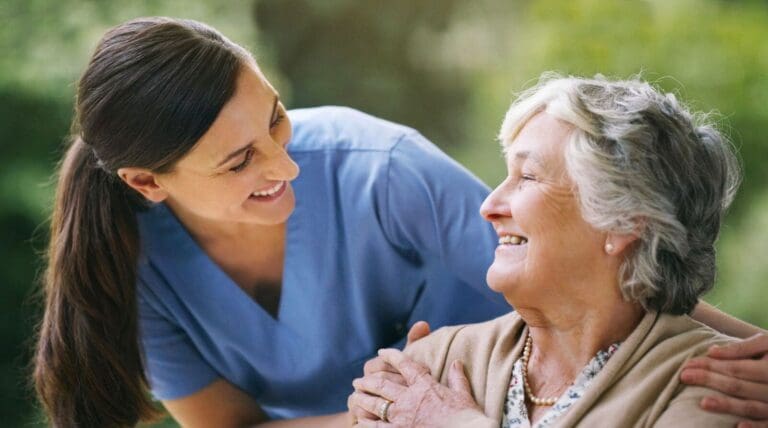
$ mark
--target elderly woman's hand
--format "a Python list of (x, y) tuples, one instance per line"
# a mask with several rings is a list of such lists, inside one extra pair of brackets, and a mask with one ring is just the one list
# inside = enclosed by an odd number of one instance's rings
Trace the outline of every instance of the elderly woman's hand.
[[(364, 366), (364, 376), (368, 377), (370, 376), (384, 379), (407, 387), (406, 381), (399, 372), (381, 357), (378, 356), (366, 362)], [(410, 329), (407, 335), (407, 339), (406, 346), (429, 335), (430, 333), (430, 327), (428, 323), (424, 321), (417, 321)], [(363, 420), (377, 420), (378, 416), (370, 413), (359, 407), (348, 405), (350, 414), (352, 415), (354, 421)]]
[(388, 349), (379, 352), (380, 359), (395, 369), (405, 381), (405, 385), (390, 379), (387, 372), (380, 372), (357, 379), (352, 383), (356, 390), (350, 397), (348, 402), (351, 412), (355, 408), (359, 408), (372, 415), (384, 416), (383, 420), (359, 419), (359, 425), (365, 427), (377, 427), (446, 426), (445, 421), (460, 412), (475, 412), (479, 415), (484, 415), (472, 396), (470, 387), (460, 362), (456, 360), (450, 367), (448, 377), (448, 387), (442, 385), (433, 379), (426, 367), (410, 359), (398, 350)]
[(704, 409), (721, 413), (727, 413), (745, 417), (749, 419), (739, 424), (739, 428), (755, 426), (768, 426), (768, 334), (762, 333), (727, 346), (716, 346), (711, 348), (705, 356), (692, 359), (687, 363), (681, 374), (681, 379), (684, 383), (703, 386), (721, 391), (731, 397), (707, 397), (703, 399), (701, 405)]

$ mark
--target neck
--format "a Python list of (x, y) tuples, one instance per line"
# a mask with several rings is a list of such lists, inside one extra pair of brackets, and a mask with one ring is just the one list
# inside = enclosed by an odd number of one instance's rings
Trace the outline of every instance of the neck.
[(568, 317), (560, 316), (549, 318), (540, 313), (520, 313), (522, 318), (528, 323), (530, 334), (533, 340), (531, 363), (534, 367), (540, 364), (557, 366), (561, 374), (575, 378), (583, 368), (599, 351), (627, 338), (642, 319), (645, 311), (638, 305), (622, 301), (610, 308), (589, 308), (577, 316)]
[[(625, 302), (617, 291), (614, 296), (605, 296), (601, 299), (594, 296), (588, 299), (575, 298), (571, 299), (549, 299), (550, 306), (546, 308), (516, 307), (517, 311), (529, 327), (529, 333), (532, 339), (532, 345), (528, 368), (529, 380), (535, 394), (541, 397), (548, 396), (558, 396), (563, 393), (598, 351), (605, 349), (612, 344), (626, 339), (639, 323), (645, 313), (640, 304)], [(619, 289), (617, 287), (593, 288), (598, 290)]]

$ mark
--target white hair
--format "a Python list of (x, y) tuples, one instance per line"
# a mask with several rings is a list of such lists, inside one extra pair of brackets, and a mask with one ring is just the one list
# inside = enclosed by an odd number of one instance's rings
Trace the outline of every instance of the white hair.
[(707, 115), (692, 114), (670, 93), (665, 94), (639, 79), (611, 81), (601, 76), (589, 79), (545, 73), (537, 85), (524, 92), (508, 110), (500, 131), (500, 141), (506, 149), (529, 120), (539, 112), (545, 112), (573, 126), (565, 151), (567, 172), (573, 181), (584, 219), (599, 231), (638, 235), (637, 243), (627, 254), (619, 273), (619, 283), (624, 297), (639, 302), (648, 310), (680, 314), (692, 312), (700, 296), (713, 286), (716, 271), (714, 246), (725, 211), (732, 201), (740, 181), (740, 167), (730, 143), (710, 122)]

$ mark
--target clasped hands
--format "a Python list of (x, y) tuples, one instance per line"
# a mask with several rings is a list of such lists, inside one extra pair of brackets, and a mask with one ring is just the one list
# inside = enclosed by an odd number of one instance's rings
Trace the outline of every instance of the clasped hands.
[[(379, 352), (379, 356), (366, 363), (363, 377), (352, 382), (355, 390), (348, 400), (349, 411), (355, 423), (362, 427), (413, 427), (445, 426), (444, 421), (459, 412), (469, 411), (483, 413), (474, 399), (461, 362), (454, 362), (449, 370), (447, 387), (434, 380), (426, 367), (409, 359), (398, 350), (388, 349)], [(729, 345), (712, 347), (705, 356), (694, 358), (687, 362), (681, 373), (681, 381), (686, 384), (703, 386), (725, 393), (728, 397), (705, 397), (700, 404), (703, 409), (715, 412), (733, 414), (746, 418), (738, 424), (738, 428), (768, 428), (768, 334), (762, 333)], [(429, 326), (423, 322), (418, 322), (410, 329), (407, 340), (409, 344), (429, 334)], [(383, 408), (386, 414), (380, 415)]]
[[(379, 350), (379, 356), (367, 362), (364, 368), (364, 377), (354, 380), (353, 385), (355, 390), (348, 399), (348, 407), (354, 423), (361, 427), (433, 427), (446, 426), (445, 419), (458, 412), (472, 411), (482, 415), (482, 411), (475, 401), (461, 362), (455, 361), (449, 369), (447, 387), (434, 380), (427, 367), (412, 360), (396, 349)], [(414, 325), (408, 335), (408, 343), (418, 339), (429, 334), (429, 327), (424, 321)]]

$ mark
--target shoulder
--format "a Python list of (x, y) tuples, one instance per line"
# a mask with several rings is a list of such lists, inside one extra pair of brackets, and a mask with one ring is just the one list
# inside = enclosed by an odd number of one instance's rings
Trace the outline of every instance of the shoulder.
[(623, 357), (616, 360), (624, 360), (629, 372), (625, 376), (643, 378), (654, 377), (667, 380), (657, 386), (661, 389), (674, 388), (677, 384), (675, 373), (679, 370), (686, 360), (698, 355), (705, 353), (710, 346), (729, 342), (735, 339), (723, 335), (685, 315), (681, 316), (662, 314), (649, 313), (631, 335), (622, 345), (619, 352)]
[[(137, 213), (137, 219), (140, 241), (140, 251), (137, 267), (138, 291), (142, 293), (153, 293), (157, 299), (166, 302), (175, 301), (180, 297), (173, 288), (199, 282), (220, 282), (223, 275), (200, 248), (168, 207), (161, 202)], [(206, 287), (211, 290), (218, 287)], [(186, 293), (181, 294), (188, 297)]]
[(684, 363), (691, 358), (705, 353), (710, 346), (733, 342), (737, 339), (722, 334), (713, 329), (686, 316), (661, 315), (656, 326), (659, 333), (663, 333), (656, 345), (652, 357), (642, 374), (647, 379), (653, 379), (658, 371), (669, 365), (667, 376), (671, 376), (666, 387), (659, 393), (656, 405), (653, 409), (660, 413), (654, 425), (663, 426), (688, 427), (732, 426), (739, 421), (734, 415), (710, 413), (701, 409), (700, 403), (703, 398), (709, 396), (725, 397), (722, 393), (704, 387), (681, 384), (679, 380), (680, 372)]
[[(609, 389), (590, 410), (585, 421), (597, 421), (621, 408), (623, 421), (636, 421), (643, 420), (650, 424), (668, 426), (671, 421), (691, 421), (707, 417), (707, 413), (698, 407), (698, 401), (708, 392), (704, 389), (681, 384), (679, 376), (683, 366), (687, 360), (703, 353), (712, 345), (733, 340), (704, 325), (699, 323), (687, 316), (648, 313), (635, 330), (624, 342), (599, 375), (594, 386)], [(675, 426), (691, 426), (687, 424)]]
[(711, 345), (730, 343), (735, 341), (736, 339), (721, 333), (697, 321), (686, 315), (680, 316), (665, 314), (660, 314), (654, 327), (651, 331), (651, 337), (655, 339), (655, 346), (668, 352), (685, 354), (687, 356), (694, 356), (704, 353)]
[(288, 112), (293, 126), (293, 136), (288, 150), (294, 152), (328, 150), (356, 150), (389, 151), (393, 149), (399, 141), (412, 135), (419, 135), (416, 131), (411, 128), (378, 118), (351, 108), (334, 106), (317, 107), (292, 110)]
[(141, 253), (139, 261), (140, 272), (150, 261), (156, 264), (161, 263), (173, 262), (199, 252), (196, 245), (175, 216), (164, 203), (156, 203), (138, 212), (136, 216), (141, 246)]
[(518, 331), (523, 327), (524, 323), (516, 311), (485, 322), (445, 327), (439, 329), (428, 336), (413, 343), (404, 349), (406, 354), (430, 368), (432, 375), (439, 379), (447, 364), (456, 359), (460, 359), (466, 362), (476, 359), (485, 359), (499, 346), (511, 349)]

